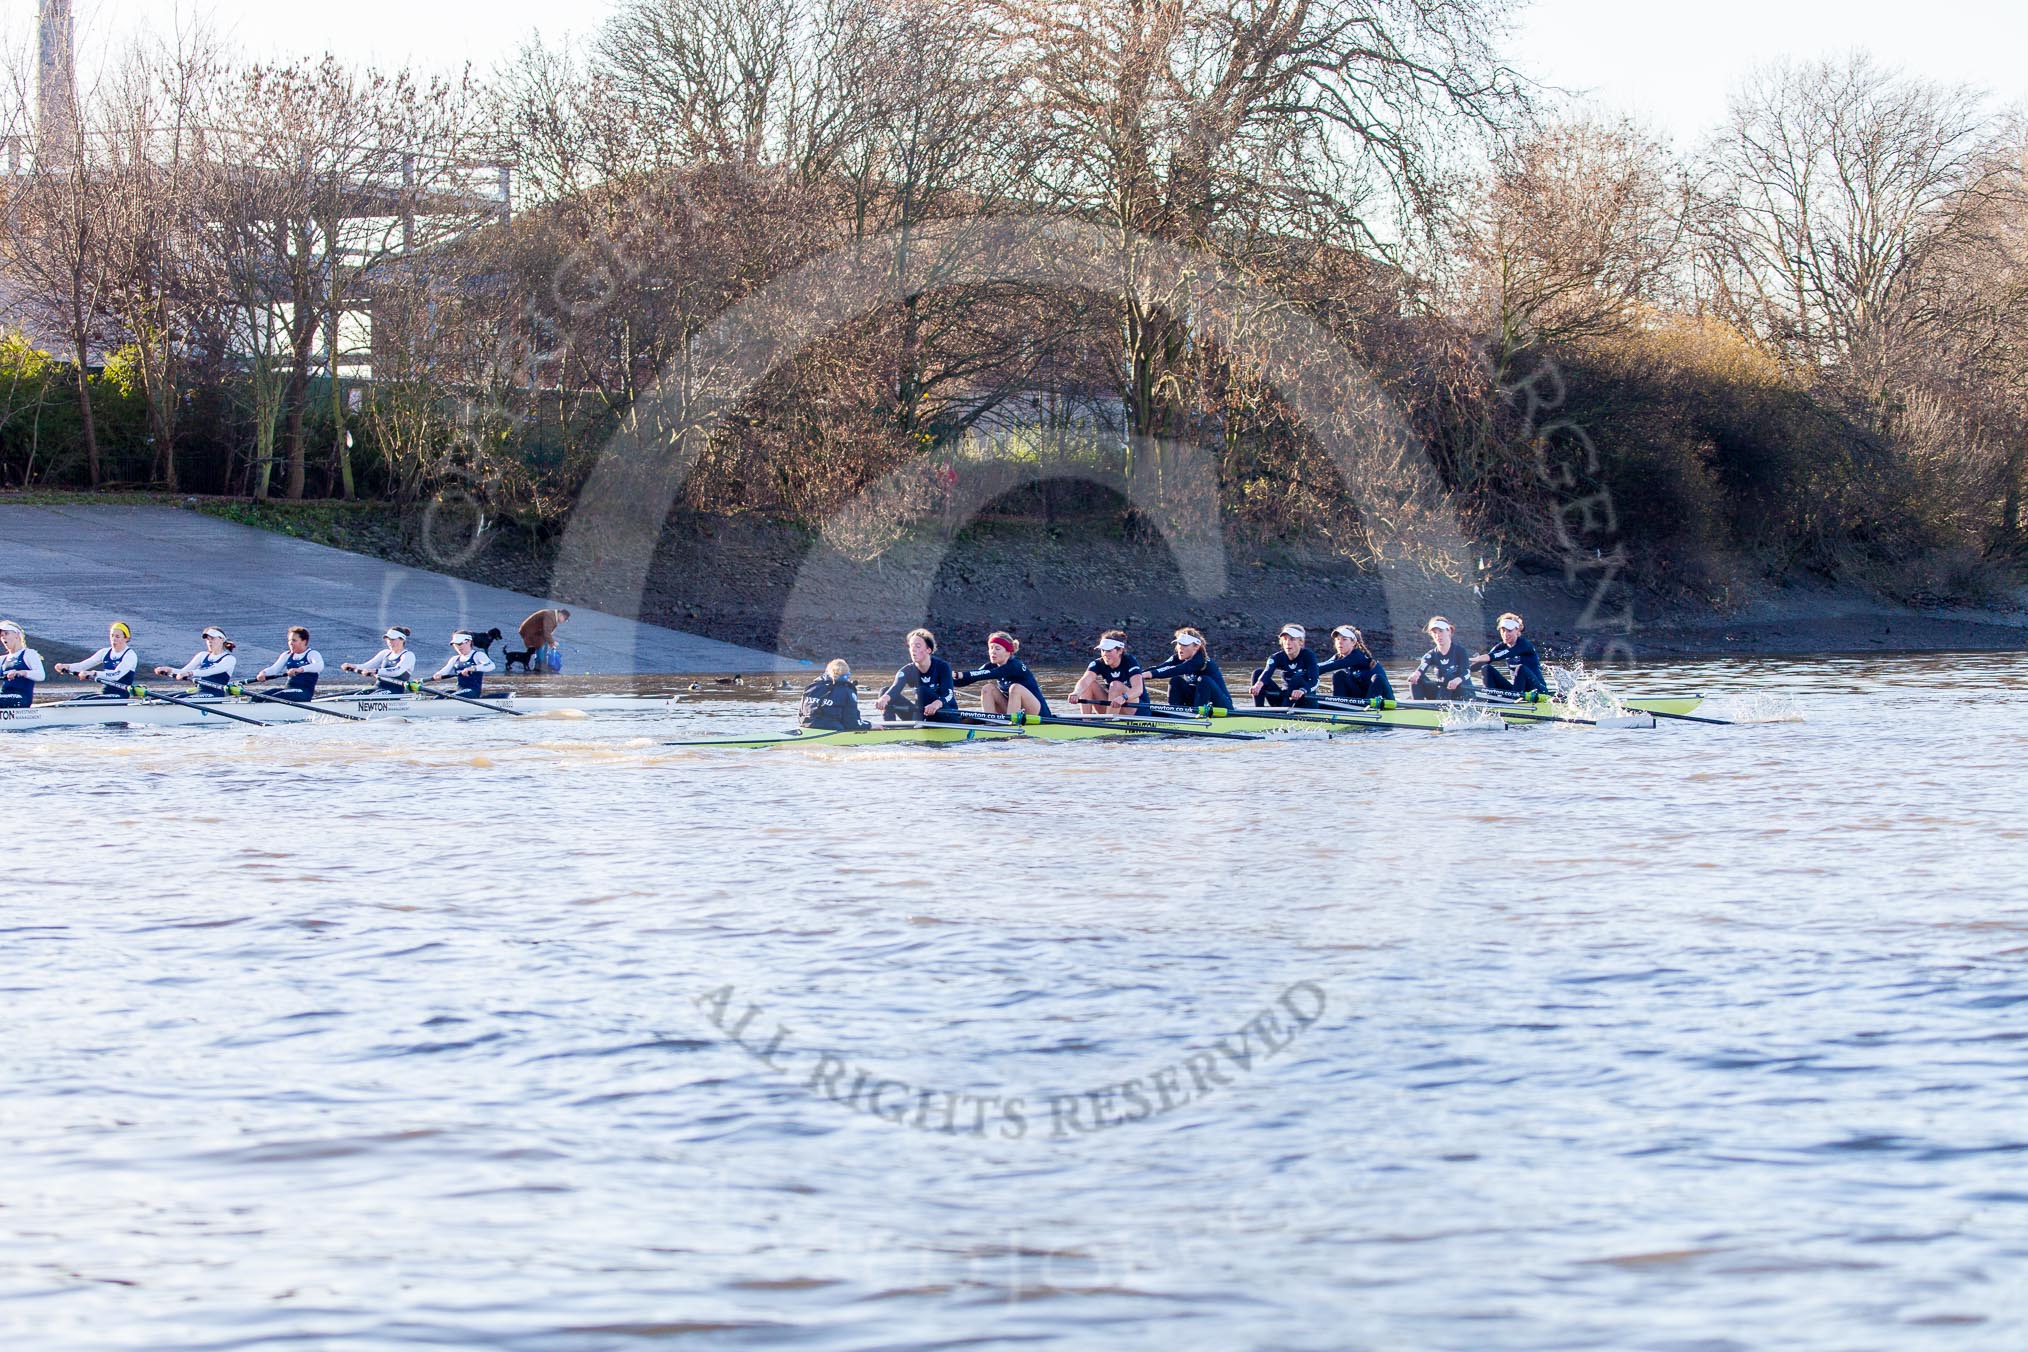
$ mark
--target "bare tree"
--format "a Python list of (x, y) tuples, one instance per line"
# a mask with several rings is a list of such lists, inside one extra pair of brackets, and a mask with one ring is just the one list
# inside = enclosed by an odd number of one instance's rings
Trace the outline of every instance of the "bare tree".
[(2007, 188), (1995, 142), (1998, 125), (1974, 91), (1902, 77), (1860, 54), (1842, 61), (1774, 67), (1759, 74), (1735, 96), (1726, 125), (1708, 149), (1705, 191), (1710, 203), (1702, 239), (1720, 305), (1737, 324), (1772, 345), (1792, 366), (1838, 372), (1877, 401), (1899, 354), (1918, 348), (1947, 320), (1929, 284), (1934, 263), (1984, 228), (1984, 202)]
[(1460, 241), (1459, 257), (1466, 308), (1496, 347), (1496, 366), (1518, 348), (1537, 343), (1553, 345), (1625, 331), (1663, 298), (1686, 254), (1690, 216), (1685, 176), (1665, 146), (1626, 121), (1580, 119), (1551, 124), (1526, 136), (1502, 156)]

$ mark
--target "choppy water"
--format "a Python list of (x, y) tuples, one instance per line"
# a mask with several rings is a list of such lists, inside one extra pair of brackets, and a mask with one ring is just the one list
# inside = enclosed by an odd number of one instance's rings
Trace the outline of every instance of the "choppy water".
[(903, 1348), (2001, 1348), (2028, 1337), (2028, 889), (2024, 889), (2028, 660), (1981, 657), (1687, 665), (1618, 678), (1622, 687), (1757, 690), (1795, 701), (1807, 721), (1750, 727), (1367, 736), (1330, 743), (1038, 745), (753, 754), (671, 752), (657, 739), (780, 725), (782, 706), (701, 705), (657, 726), (546, 721), (8, 736), (13, 837), (0, 957), (7, 1062), (0, 1106), (0, 1343), (10, 1348)]

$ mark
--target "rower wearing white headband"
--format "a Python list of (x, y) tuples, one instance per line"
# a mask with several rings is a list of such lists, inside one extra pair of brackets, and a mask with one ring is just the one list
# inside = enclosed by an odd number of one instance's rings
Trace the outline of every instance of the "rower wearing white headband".
[(12, 620), (0, 621), (0, 709), (27, 708), (33, 705), (36, 685), (47, 678), (41, 654), (26, 645), (24, 628)]
[(375, 676), (379, 690), (396, 692), (404, 691), (414, 670), (415, 655), (407, 646), (412, 630), (395, 625), (384, 632), (385, 647), (372, 658), (361, 664), (341, 663), (341, 669), (363, 675)]
[(474, 648), (472, 634), (460, 631), (451, 636), (452, 656), (430, 680), (439, 680), (455, 677), (458, 683), (458, 695), (467, 698), (482, 698), (484, 674), (493, 671), (495, 667), (488, 654)]
[(1468, 655), (1452, 643), (1454, 626), (1443, 616), (1433, 616), (1425, 627), (1435, 645), (1424, 654), (1418, 665), (1412, 688), (1413, 698), (1457, 701), (1470, 700), (1474, 695)]
[(271, 665), (254, 676), (256, 682), (279, 677), (286, 677), (287, 685), (272, 697), (304, 702), (314, 698), (318, 680), (326, 666), (320, 653), (310, 648), (311, 633), (306, 627), (300, 625), (289, 628), (285, 649)]
[(1230, 692), (1221, 669), (1210, 656), (1204, 635), (1195, 627), (1182, 627), (1173, 634), (1174, 656), (1148, 669), (1146, 675), (1151, 679), (1169, 680), (1168, 703), (1172, 706), (1195, 709), (1218, 708), (1230, 713), (1233, 707)]
[(1523, 622), (1520, 614), (1509, 612), (1500, 616), (1497, 625), (1500, 641), (1484, 653), (1471, 657), (1472, 667), (1484, 669), (1482, 677), (1488, 690), (1518, 694), (1550, 694), (1539, 654), (1530, 640), (1522, 636)]
[(1342, 699), (1394, 701), (1396, 697), (1386, 672), (1374, 657), (1357, 627), (1349, 623), (1337, 626), (1332, 632), (1335, 655), (1319, 664), (1318, 676), (1331, 675), (1333, 683), (1332, 696)]
[(1112, 629), (1104, 632), (1095, 646), (1098, 655), (1089, 661), (1073, 690), (1072, 698), (1087, 713), (1123, 714), (1130, 711), (1144, 715), (1151, 712), (1151, 703), (1146, 688), (1146, 672), (1129, 649), (1125, 630)]
[(1254, 673), (1251, 689), (1256, 707), (1306, 707), (1312, 705), (1319, 678), (1317, 659), (1306, 648), (1306, 630), (1300, 624), (1288, 623), (1278, 632), (1278, 647), (1263, 667)]
[(115, 621), (109, 627), (107, 645), (80, 663), (55, 665), (54, 670), (61, 674), (73, 674), (81, 681), (94, 680), (100, 683), (106, 696), (125, 699), (138, 668), (138, 655), (131, 645), (131, 628), (123, 622)]
[(211, 626), (201, 632), (203, 647), (182, 667), (155, 666), (154, 674), (192, 681), (208, 693), (223, 693), (224, 686), (229, 683), (236, 666), (235, 645), (219, 627)]

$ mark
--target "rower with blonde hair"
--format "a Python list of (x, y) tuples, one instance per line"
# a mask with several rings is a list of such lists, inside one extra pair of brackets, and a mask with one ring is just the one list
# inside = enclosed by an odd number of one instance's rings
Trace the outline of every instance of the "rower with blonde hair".
[(17, 709), (33, 707), (36, 685), (47, 678), (41, 654), (26, 644), (25, 633), (21, 625), (11, 620), (0, 621), (0, 709)]
[(1147, 670), (1149, 679), (1169, 680), (1168, 702), (1171, 706), (1195, 709), (1217, 708), (1229, 713), (1233, 710), (1232, 698), (1225, 678), (1216, 661), (1211, 658), (1205, 636), (1195, 627), (1186, 626), (1176, 630), (1173, 636), (1174, 656)]

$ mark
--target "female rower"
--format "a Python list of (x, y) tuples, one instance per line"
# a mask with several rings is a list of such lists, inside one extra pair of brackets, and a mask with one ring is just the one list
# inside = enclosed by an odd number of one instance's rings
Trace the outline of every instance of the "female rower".
[(907, 639), (910, 661), (898, 670), (889, 689), (876, 699), (874, 707), (884, 713), (888, 721), (920, 721), (959, 722), (953, 671), (948, 662), (935, 655), (936, 640), (931, 631), (919, 627), (908, 634)]
[(386, 646), (372, 658), (361, 664), (340, 663), (342, 670), (375, 677), (378, 690), (390, 692), (403, 692), (414, 669), (415, 655), (406, 647), (412, 631), (403, 626), (394, 626), (385, 631), (383, 636)]
[(954, 686), (962, 687), (981, 682), (987, 683), (981, 694), (982, 712), (999, 714), (1022, 713), (1047, 717), (1052, 712), (1031, 669), (1018, 657), (1019, 641), (1003, 630), (989, 634), (985, 664), (954, 675)]
[(826, 666), (824, 675), (807, 688), (802, 698), (800, 724), (804, 728), (847, 731), (865, 730), (872, 726), (861, 717), (850, 666), (842, 659), (833, 659)]
[[(1540, 656), (1531, 641), (1522, 636), (1523, 620), (1518, 614), (1510, 612), (1500, 616), (1497, 623), (1500, 639), (1487, 653), (1473, 656), (1471, 662), (1474, 668), (1483, 668), (1483, 679), (1488, 690), (1519, 694), (1551, 694), (1550, 689), (1542, 668)], [(1511, 675), (1502, 667), (1511, 669)]]
[(1146, 672), (1127, 647), (1127, 633), (1121, 629), (1105, 631), (1096, 645), (1098, 656), (1090, 661), (1074, 687), (1072, 699), (1088, 712), (1125, 714), (1131, 705), (1133, 712), (1144, 715), (1151, 712), (1151, 701), (1146, 689)]
[(234, 653), (235, 645), (219, 627), (211, 626), (200, 632), (204, 646), (181, 669), (157, 665), (153, 674), (191, 681), (210, 693), (221, 693), (232, 677), (236, 664)]
[(1436, 646), (1424, 654), (1418, 665), (1412, 686), (1413, 698), (1458, 701), (1471, 700), (1475, 694), (1470, 675), (1470, 663), (1466, 653), (1452, 644), (1453, 626), (1445, 617), (1433, 616), (1425, 628)]
[(17, 622), (0, 620), (0, 709), (27, 708), (33, 705), (36, 685), (47, 678), (41, 655), (25, 644), (25, 632)]
[(1290, 623), (1283, 626), (1278, 635), (1279, 650), (1271, 655), (1264, 667), (1255, 672), (1251, 690), (1256, 707), (1304, 707), (1311, 704), (1318, 681), (1318, 662), (1306, 647), (1306, 631), (1301, 625)]
[(107, 645), (82, 662), (74, 664), (56, 664), (54, 670), (61, 674), (74, 674), (80, 681), (97, 680), (106, 695), (126, 698), (138, 668), (138, 655), (131, 646), (131, 629), (126, 623), (115, 621), (109, 627)]
[(1233, 708), (1232, 699), (1221, 669), (1211, 657), (1203, 633), (1194, 627), (1183, 627), (1173, 635), (1174, 657), (1147, 670), (1146, 674), (1150, 679), (1169, 679), (1168, 703), (1172, 706), (1196, 709), (1210, 707), (1222, 709), (1229, 714)]
[(304, 703), (314, 698), (317, 682), (325, 667), (321, 654), (310, 648), (310, 631), (304, 626), (292, 626), (288, 632), (285, 649), (272, 664), (254, 676), (256, 683), (277, 677), (286, 677), (288, 684), (273, 697)]
[(455, 677), (458, 683), (457, 696), (464, 698), (483, 698), (484, 674), (496, 669), (488, 654), (475, 648), (471, 633), (459, 631), (451, 636), (452, 656), (430, 680), (439, 680)]
[(1332, 632), (1335, 655), (1318, 665), (1318, 677), (1328, 674), (1333, 678), (1333, 696), (1342, 699), (1393, 701), (1396, 697), (1386, 672), (1373, 656), (1357, 627), (1348, 623), (1336, 627)]

